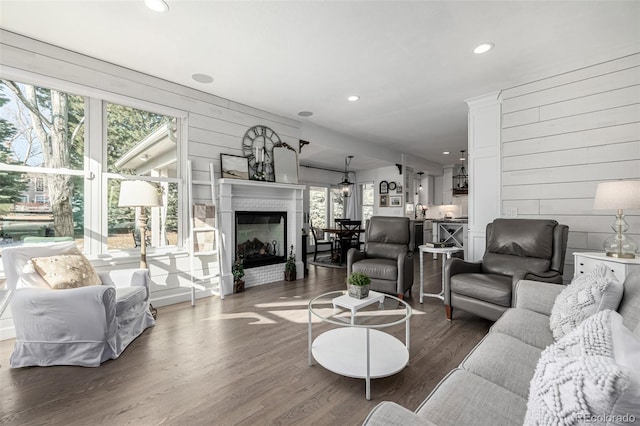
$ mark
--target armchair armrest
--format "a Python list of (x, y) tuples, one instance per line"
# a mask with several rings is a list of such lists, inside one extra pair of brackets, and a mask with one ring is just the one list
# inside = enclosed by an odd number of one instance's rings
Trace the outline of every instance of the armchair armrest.
[(534, 272), (523, 270), (519, 270), (512, 276), (513, 289), (520, 280), (528, 280), (544, 282), (558, 284), (562, 284), (562, 275), (556, 271)]
[(352, 272), (352, 264), (358, 261), (362, 260), (366, 258), (366, 256), (365, 252), (360, 251), (354, 248), (350, 248), (347, 254), (347, 276), (351, 274)]
[(148, 269), (133, 268), (131, 269), (119, 269), (101, 272), (96, 272), (102, 282), (103, 285), (111, 286), (119, 288), (123, 287), (140, 286), (148, 286)]
[(404, 293), (412, 287), (414, 275), (413, 274), (413, 252), (408, 252), (406, 253), (401, 253), (398, 255), (397, 262), (398, 279), (397, 280), (397, 294), (403, 295)]
[(419, 416), (415, 413), (395, 403), (387, 401), (384, 401), (373, 408), (362, 425), (371, 426), (435, 426), (435, 424), (426, 419)]
[(482, 273), (482, 262), (478, 262), (474, 263), (465, 261), (459, 258), (446, 259), (443, 281), (444, 305), (450, 305), (451, 289), (450, 280), (452, 276), (463, 273)]
[(515, 293), (513, 304), (516, 308), (526, 309), (546, 315), (550, 315), (557, 296), (565, 287), (564, 285), (527, 280), (520, 280), (516, 285), (514, 295)]
[(46, 341), (59, 342), (84, 340), (85, 341), (102, 341), (108, 335), (114, 335), (116, 325), (115, 314), (116, 310), (115, 291), (114, 287), (97, 285), (71, 289), (51, 290), (33, 288), (16, 290), (11, 304), (16, 332), (16, 341), (42, 341), (46, 335)]

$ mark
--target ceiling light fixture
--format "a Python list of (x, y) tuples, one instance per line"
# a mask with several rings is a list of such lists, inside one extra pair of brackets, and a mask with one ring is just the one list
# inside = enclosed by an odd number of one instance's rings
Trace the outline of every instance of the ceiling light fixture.
[(361, 98), (357, 95), (350, 95), (352, 96), (348, 96), (347, 100), (351, 102), (355, 102), (359, 100)]
[(309, 117), (313, 115), (313, 112), (309, 111), (302, 111), (298, 112), (298, 115), (302, 117)]
[(163, 0), (144, 0), (145, 5), (150, 9), (156, 12), (166, 12), (170, 9), (169, 8), (168, 4)]
[(495, 44), (491, 43), (483, 43), (481, 44), (480, 44), (473, 50), (475, 54), (482, 54), (487, 52), (493, 48)]
[(345, 170), (343, 180), (338, 184), (341, 186), (342, 192), (343, 197), (349, 197), (351, 194), (351, 187), (355, 184), (351, 182), (350, 183), (348, 176), (348, 166), (350, 165), (351, 161), (354, 156), (352, 155), (348, 155), (350, 156), (345, 157)]
[(148, 161), (150, 157), (148, 156), (150, 155), (145, 154), (139, 157), (141, 161)]
[(211, 76), (206, 74), (200, 73), (196, 73), (192, 75), (192, 79), (197, 82), (207, 84), (211, 83), (215, 80)]
[(451, 153), (449, 151), (445, 151), (444, 150), (443, 155), (448, 155)]

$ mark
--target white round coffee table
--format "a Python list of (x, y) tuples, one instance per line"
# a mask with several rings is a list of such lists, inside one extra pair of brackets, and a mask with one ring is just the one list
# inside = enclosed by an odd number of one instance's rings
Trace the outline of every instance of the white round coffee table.
[(443, 255), (442, 264), (442, 284), (444, 283), (445, 273), (445, 259), (450, 259), (452, 254), (458, 252), (463, 251), (463, 248), (457, 247), (446, 247), (442, 248), (430, 247), (426, 245), (419, 245), (420, 269), (420, 296), (419, 300), (422, 305), (423, 301), (423, 296), (437, 298), (444, 301), (443, 290), (439, 293), (424, 293), (424, 253), (441, 254)]
[[(374, 292), (368, 298), (371, 302), (355, 299), (351, 304), (345, 298), (346, 291), (335, 291), (320, 295), (310, 301), (308, 307), (308, 360), (310, 367), (314, 360), (328, 370), (347, 377), (366, 379), (365, 397), (370, 400), (370, 379), (385, 377), (398, 373), (408, 364), (410, 335), (409, 320), (412, 314), (411, 307), (405, 302), (393, 296)], [(332, 324), (340, 327), (323, 332), (314, 339), (312, 329), (313, 321)], [(405, 344), (394, 336), (380, 329), (401, 325), (405, 323)], [(334, 303), (334, 299), (339, 299), (340, 303)]]

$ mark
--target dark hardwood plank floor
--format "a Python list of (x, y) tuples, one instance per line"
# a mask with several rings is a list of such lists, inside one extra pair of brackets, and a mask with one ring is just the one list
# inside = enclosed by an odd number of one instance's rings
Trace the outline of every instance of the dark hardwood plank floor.
[[(147, 330), (130, 345), (119, 359), (106, 362), (98, 368), (59, 367), (8, 369), (8, 360), (14, 340), (0, 342), (0, 423), (15, 425), (253, 425), (359, 425), (375, 405), (384, 400), (393, 401), (414, 410), (446, 373), (453, 369), (486, 333), (491, 323), (460, 311), (454, 312), (454, 321), (446, 322), (441, 300), (426, 298), (424, 305), (419, 305), (418, 260), (416, 255), (413, 297), (408, 299), (412, 306), (410, 363), (403, 371), (391, 377), (372, 380), (372, 401), (367, 401), (364, 395), (365, 381), (336, 375), (318, 365), (307, 366), (307, 304), (309, 299), (321, 293), (344, 288), (345, 270), (310, 266), (309, 277), (292, 282), (278, 282), (248, 289), (244, 293), (228, 296), (223, 302), (217, 298), (200, 299), (194, 308), (188, 302), (160, 308), (156, 327)], [(427, 291), (438, 292), (440, 285), (440, 263), (425, 255)], [(402, 326), (396, 335), (404, 341)]]

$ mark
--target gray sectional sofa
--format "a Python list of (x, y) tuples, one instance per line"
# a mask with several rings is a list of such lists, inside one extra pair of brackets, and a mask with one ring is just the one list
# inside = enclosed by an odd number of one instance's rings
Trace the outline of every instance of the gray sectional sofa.
[[(382, 402), (371, 411), (364, 424), (369, 426), (410, 425), (491, 425), (522, 425), (525, 419), (530, 383), (542, 351), (554, 341), (550, 326), (551, 310), (557, 296), (566, 286), (533, 281), (523, 280), (517, 284), (515, 307), (506, 311), (496, 322), (485, 337), (467, 356), (458, 367), (449, 373), (414, 412), (392, 402)], [(618, 309), (624, 325), (640, 340), (640, 270), (636, 269), (625, 279), (623, 297)]]

